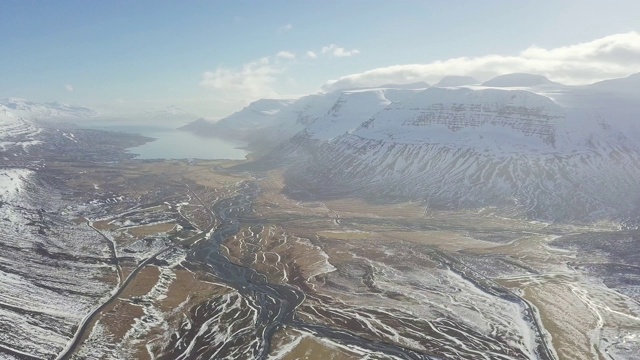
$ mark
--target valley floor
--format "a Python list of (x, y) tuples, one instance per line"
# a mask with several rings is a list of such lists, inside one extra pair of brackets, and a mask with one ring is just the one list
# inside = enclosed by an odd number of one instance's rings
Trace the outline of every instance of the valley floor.
[[(637, 232), (618, 230), (615, 224), (553, 224), (499, 217), (493, 209), (442, 211), (427, 208), (421, 203), (372, 204), (356, 198), (325, 201), (295, 201), (283, 194), (284, 180), (280, 170), (261, 174), (233, 171), (234, 161), (142, 161), (123, 158), (82, 159), (57, 155), (35, 163), (27, 155), (0, 169), (3, 191), (0, 209), (0, 357), (10, 359), (200, 359), (218, 358), (243, 359), (637, 359), (640, 352), (640, 267), (630, 247)], [(306, 192), (305, 184), (286, 184)]]

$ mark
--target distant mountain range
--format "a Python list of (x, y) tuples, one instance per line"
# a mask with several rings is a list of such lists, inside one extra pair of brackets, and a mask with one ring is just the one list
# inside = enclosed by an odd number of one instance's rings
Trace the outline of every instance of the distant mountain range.
[(31, 145), (39, 143), (42, 139), (38, 136), (43, 126), (58, 128), (79, 127), (106, 129), (114, 128), (122, 131), (128, 126), (136, 127), (145, 126), (175, 128), (188, 123), (198, 118), (198, 116), (173, 106), (166, 106), (133, 113), (102, 113), (88, 107), (69, 105), (57, 102), (45, 103), (39, 103), (17, 98), (0, 99), (0, 151), (23, 150)]
[(38, 103), (29, 101), (24, 99), (14, 98), (8, 98), (4, 99), (0, 99), (0, 114), (11, 114), (12, 117), (27, 120), (77, 119), (93, 117), (99, 115), (95, 110), (85, 107), (69, 105), (57, 102), (45, 103)]
[(84, 119), (96, 116), (96, 112), (88, 108), (68, 105), (56, 102), (52, 103), (38, 103), (16, 98), (9, 98), (7, 99), (0, 99), (0, 151), (5, 151), (22, 150), (40, 141), (37, 136), (40, 132), (40, 127), (37, 121), (74, 121), (80, 119)]

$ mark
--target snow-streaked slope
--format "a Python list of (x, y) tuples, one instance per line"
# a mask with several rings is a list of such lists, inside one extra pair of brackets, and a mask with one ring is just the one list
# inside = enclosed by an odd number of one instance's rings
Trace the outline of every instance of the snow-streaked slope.
[(0, 260), (0, 340), (0, 349), (14, 353), (30, 354), (30, 358), (52, 359), (64, 348), (73, 335), (77, 325), (88, 312), (108, 295), (111, 288), (103, 279), (105, 269), (110, 269), (107, 249), (102, 238), (90, 228), (67, 222), (59, 213), (74, 211), (75, 205), (65, 201), (57, 190), (49, 186), (39, 178), (38, 173), (30, 170), (2, 168), (0, 172)]
[(39, 127), (34, 124), (30, 121), (17, 117), (10, 109), (0, 104), (0, 152), (19, 150), (25, 151), (24, 150), (31, 145), (37, 144), (38, 140), (36, 138), (40, 131)]
[(636, 73), (629, 76), (625, 78), (607, 80), (595, 83), (588, 86), (586, 88), (597, 91), (601, 92), (605, 92), (612, 93), (620, 95), (627, 95), (636, 98), (640, 98), (640, 73)]
[(24, 191), (26, 181), (32, 173), (30, 170), (24, 169), (0, 169), (0, 203), (15, 203), (19, 198), (20, 192)]
[(6, 152), (12, 155), (18, 152), (25, 151), (28, 147), (39, 143), (38, 135), (42, 132), (38, 121), (54, 122), (59, 121), (72, 121), (89, 118), (95, 116), (96, 112), (88, 108), (68, 105), (56, 102), (52, 103), (38, 103), (16, 98), (9, 98), (7, 99), (0, 99), (0, 152)]
[(290, 138), (300, 131), (304, 131), (312, 137), (320, 139), (329, 139), (355, 129), (372, 116), (392, 103), (409, 97), (425, 88), (418, 88), (402, 86), (398, 88), (388, 87), (339, 91), (327, 93), (321, 93), (305, 96), (295, 100), (285, 100), (265, 99), (256, 101), (239, 111), (215, 123), (200, 119), (185, 126), (180, 129), (210, 136), (228, 137), (250, 142), (253, 146), (269, 143), (273, 145)]
[(635, 212), (640, 201), (640, 189), (636, 179), (640, 178), (640, 156), (615, 147), (606, 152), (585, 152), (562, 155), (550, 153), (544, 154), (497, 154), (466, 147), (436, 144), (413, 144), (390, 142), (360, 138), (354, 135), (348, 135), (329, 143), (314, 143), (312, 147), (301, 142), (295, 147), (298, 162), (289, 170), (288, 177), (293, 189), (299, 185), (328, 196), (361, 195), (388, 200), (400, 199), (424, 201), (426, 205), (456, 209), (461, 208), (476, 209), (493, 206), (504, 212), (549, 220), (580, 220), (614, 216), (623, 219)]
[(523, 73), (515, 73), (513, 74), (500, 75), (481, 84), (484, 86), (491, 87), (527, 87), (547, 85), (562, 85), (551, 81), (545, 77), (540, 75), (529, 74)]
[(413, 95), (420, 90), (406, 89), (380, 88), (340, 92), (338, 97), (327, 113), (317, 118), (307, 126), (306, 132), (314, 138), (327, 140), (354, 130), (361, 126), (362, 123), (393, 103), (405, 99)]
[(227, 117), (220, 120), (217, 124), (220, 130), (235, 131), (239, 131), (243, 132), (267, 127), (276, 125), (281, 112), (292, 104), (294, 100), (270, 99), (263, 99), (253, 102), (241, 110)]
[(271, 99), (264, 99), (253, 102), (239, 111), (216, 122), (205, 119), (198, 119), (178, 128), (181, 130), (188, 131), (201, 136), (217, 137), (245, 141), (255, 145), (263, 142), (274, 143), (287, 139), (302, 128), (296, 124), (296, 109), (302, 105), (294, 106), (294, 103), (303, 103), (305, 98), (297, 100)]
[(430, 88), (402, 102), (389, 106), (355, 132), (357, 136), (370, 139), (408, 143), (421, 143), (444, 144), (485, 147), (489, 149), (540, 148), (549, 148), (555, 141), (555, 123), (564, 116), (563, 110), (548, 98), (526, 91), (505, 91), (492, 89), (474, 90), (463, 88), (456, 89)]

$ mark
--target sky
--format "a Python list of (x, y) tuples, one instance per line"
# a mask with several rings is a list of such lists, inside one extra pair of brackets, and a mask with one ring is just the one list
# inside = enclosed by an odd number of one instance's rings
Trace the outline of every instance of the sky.
[(260, 98), (285, 98), (345, 88), (420, 81), (434, 83), (446, 75), (471, 75), (483, 81), (500, 74), (518, 72), (537, 73), (566, 84), (581, 84), (628, 75), (640, 71), (640, 1), (545, 0), (405, 1), (354, 0), (350, 1), (173, 1), (63, 0), (51, 1), (3, 0), (0, 15), (0, 98), (17, 97), (40, 102), (56, 101), (93, 107), (105, 111), (136, 111), (173, 105), (203, 117), (215, 118), (227, 115)]

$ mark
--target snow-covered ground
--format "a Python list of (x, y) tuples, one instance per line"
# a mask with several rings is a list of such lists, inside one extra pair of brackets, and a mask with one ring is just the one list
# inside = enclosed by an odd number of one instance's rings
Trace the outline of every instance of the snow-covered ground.
[(74, 328), (83, 316), (110, 293), (111, 287), (101, 278), (113, 270), (103, 257), (106, 251), (104, 240), (90, 229), (67, 221), (59, 216), (60, 210), (71, 205), (62, 200), (58, 193), (37, 179), (37, 175), (28, 169), (0, 169), (0, 270), (0, 349), (4, 348), (45, 358), (52, 358), (65, 346), (73, 334)]
[(0, 104), (0, 151), (5, 152), (5, 156), (13, 153), (13, 151), (24, 150), (30, 146), (40, 142), (35, 138), (40, 131), (39, 128), (30, 122), (16, 116), (13, 112), (9, 111), (4, 105)]

